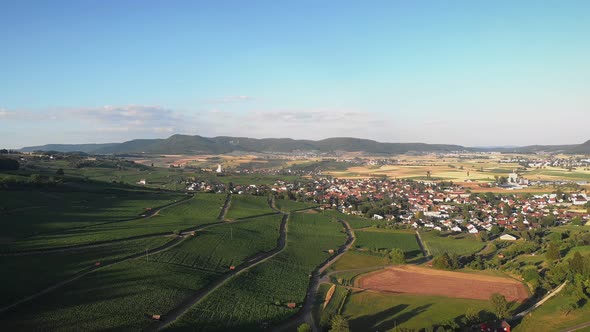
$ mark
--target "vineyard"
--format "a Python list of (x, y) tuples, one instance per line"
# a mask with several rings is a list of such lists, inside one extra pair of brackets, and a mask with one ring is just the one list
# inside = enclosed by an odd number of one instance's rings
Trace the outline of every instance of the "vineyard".
[(231, 203), (230, 208), (226, 216), (226, 219), (235, 220), (265, 214), (273, 213), (275, 211), (270, 208), (268, 201), (268, 197), (264, 196), (238, 195), (232, 195)]
[(341, 224), (319, 214), (295, 213), (288, 222), (288, 240), (285, 250), (267, 262), (261, 264), (234, 278), (195, 306), (170, 327), (171, 330), (189, 327), (193, 330), (224, 331), (235, 329), (245, 330), (258, 329), (275, 324), (295, 314), (298, 309), (288, 308), (287, 303), (294, 303), (299, 307), (306, 295), (310, 275), (315, 268), (329, 257), (328, 250), (337, 248), (344, 243), (346, 237), (342, 230)]
[(209, 223), (215, 222), (225, 201), (225, 195), (202, 194), (169, 208), (165, 208), (152, 217), (120, 222), (116, 222), (67, 231), (54, 234), (34, 236), (18, 244), (18, 248), (23, 249), (34, 249), (54, 247), (70, 246), (115, 240), (151, 234), (163, 234), (177, 232)]
[[(18, 256), (0, 256), (0, 265), (4, 268), (0, 278), (0, 293), (4, 295), (0, 297), (0, 307), (32, 294), (77, 273), (90, 270), (95, 267), (95, 263), (108, 264), (116, 260), (147, 250), (159, 247), (172, 240), (166, 237), (135, 240), (98, 247), (79, 252), (62, 252), (46, 253), (42, 255)], [(23, 284), (23, 278), (26, 278), (27, 282)]]
[(135, 218), (144, 213), (146, 208), (154, 208), (172, 203), (176, 200), (183, 199), (182, 194), (156, 193), (137, 190), (112, 190), (97, 193), (91, 192), (82, 194), (74, 192), (30, 191), (0, 191), (0, 208), (5, 210), (0, 219), (0, 226), (2, 230), (2, 237), (11, 239), (16, 241), (40, 233), (62, 232), (72, 228), (85, 227), (107, 222), (111, 222)]
[(228, 271), (229, 267), (239, 265), (248, 257), (260, 252), (270, 251), (276, 246), (279, 233), (280, 222), (282, 217), (278, 215), (271, 215), (247, 220), (233, 224), (223, 224), (197, 232), (195, 237), (187, 240), (175, 248), (153, 256), (153, 260), (160, 262), (184, 266), (202, 270), (221, 272)]

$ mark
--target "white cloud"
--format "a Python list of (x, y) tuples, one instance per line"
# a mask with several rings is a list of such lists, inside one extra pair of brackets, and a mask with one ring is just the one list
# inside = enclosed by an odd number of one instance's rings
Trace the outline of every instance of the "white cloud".
[(236, 96), (227, 96), (219, 98), (217, 98), (209, 100), (209, 103), (214, 104), (228, 104), (235, 103), (246, 102), (254, 100), (254, 97), (243, 95), (238, 95)]

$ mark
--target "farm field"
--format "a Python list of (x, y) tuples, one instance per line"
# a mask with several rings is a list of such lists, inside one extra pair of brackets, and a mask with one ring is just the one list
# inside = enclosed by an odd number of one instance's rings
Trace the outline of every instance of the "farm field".
[(574, 295), (568, 295), (560, 293), (535, 310), (524, 318), (519, 325), (517, 325), (512, 331), (519, 332), (548, 331), (557, 331), (578, 325), (589, 321), (590, 311), (590, 305), (587, 303), (580, 308), (573, 310), (566, 317), (560, 308), (576, 300)]
[(344, 244), (346, 237), (341, 231), (342, 225), (333, 221), (329, 218), (318, 214), (294, 213), (288, 222), (287, 244), (285, 250), (269, 260), (235, 277), (218, 289), (213, 292), (170, 326), (169, 330), (189, 329), (199, 331), (258, 330), (265, 326), (272, 326), (296, 313), (298, 309), (287, 308), (287, 303), (301, 304), (305, 297), (309, 281), (309, 276), (314, 269), (329, 257), (327, 249), (335, 249)]
[(163, 314), (215, 278), (217, 274), (182, 266), (140, 259), (109, 266), (86, 276), (61, 289), (42, 296), (29, 304), (20, 306), (0, 316), (4, 328), (11, 331), (21, 330), (41, 330), (64, 331), (73, 329), (80, 330), (139, 330), (148, 326), (152, 321), (148, 318), (155, 314)]
[(95, 267), (95, 263), (99, 262), (104, 265), (131, 255), (162, 246), (173, 239), (169, 237), (152, 238), (136, 240), (88, 249), (81, 251), (45, 253), (36, 255), (16, 256), (0, 256), (0, 265), (4, 269), (0, 277), (0, 307), (7, 305), (61, 281), (80, 272), (88, 271)]
[(0, 226), (3, 230), (0, 240), (0, 244), (5, 244), (38, 234), (57, 232), (62, 232), (68, 229), (83, 227), (104, 223), (137, 218), (149, 208), (154, 208), (165, 205), (184, 198), (184, 195), (140, 190), (112, 189), (86, 192), (68, 191), (28, 190), (0, 191), (0, 208), (4, 210), (1, 215)]
[(400, 294), (390, 294), (362, 291), (353, 291), (346, 301), (342, 314), (349, 319), (351, 331), (393, 331), (397, 328), (420, 329), (445, 325), (450, 320), (457, 320), (464, 316), (469, 308), (486, 311), (490, 310), (488, 301), (473, 300), (432, 296), (420, 296)]
[[(24, 317), (19, 316), (18, 307), (9, 317), (15, 317), (14, 328), (25, 329), (29, 326), (51, 326), (58, 330), (66, 329), (68, 319), (62, 325), (60, 317), (80, 315), (77, 326), (82, 329), (140, 329), (149, 326), (151, 321), (143, 315), (165, 314), (189, 296), (229, 270), (229, 266), (242, 264), (245, 259), (263, 251), (268, 251), (276, 247), (281, 217), (277, 215), (257, 218), (232, 224), (218, 224), (186, 240), (166, 251), (103, 268), (65, 287), (43, 296), (34, 301), (33, 312), (27, 311)], [(32, 320), (28, 326), (23, 320)], [(133, 302), (141, 302), (135, 307)], [(97, 279), (102, 281), (96, 286)], [(101, 288), (106, 293), (100, 294)], [(93, 300), (87, 304), (88, 298)]]
[(242, 221), (232, 224), (221, 224), (199, 232), (194, 238), (190, 238), (172, 249), (152, 256), (151, 259), (160, 262), (185, 266), (202, 270), (218, 272), (227, 272), (230, 266), (237, 266), (256, 253), (269, 251), (276, 247), (282, 215), (271, 215)]
[(513, 279), (477, 274), (444, 271), (407, 265), (405, 266), (391, 267), (356, 278), (355, 284), (358, 288), (382, 292), (415, 294), (420, 295), (431, 295), (480, 300), (488, 300), (491, 294), (499, 293), (505, 296), (508, 301), (524, 302), (529, 296), (528, 292), (523, 284)]
[[(342, 309), (349, 294), (349, 290), (345, 287), (329, 283), (325, 283), (320, 285), (318, 292), (316, 301), (313, 309), (314, 311), (314, 317), (318, 326), (324, 326), (328, 325), (330, 317), (337, 314), (340, 314)], [(326, 298), (331, 287), (335, 287), (332, 295), (330, 299)], [(329, 302), (325, 302), (329, 300)]]
[(406, 258), (413, 258), (423, 255), (414, 232), (380, 229), (374, 229), (364, 229), (355, 231), (356, 236), (355, 247), (362, 250), (373, 250), (377, 251), (383, 249), (390, 250), (396, 248), (401, 249), (406, 254)]
[(478, 241), (473, 235), (461, 233), (457, 235), (450, 234), (441, 234), (439, 237), (435, 232), (429, 231), (431, 232), (420, 232), (421, 237), (429, 253), (433, 256), (441, 255), (445, 252), (449, 254), (466, 255), (472, 254), (484, 248), (485, 243)]
[(11, 249), (27, 250), (88, 244), (153, 234), (163, 234), (177, 232), (206, 224), (215, 223), (217, 219), (225, 200), (226, 195), (206, 194), (197, 194), (192, 198), (173, 207), (161, 210), (158, 214), (148, 218), (122, 222), (117, 222), (66, 231), (54, 234), (34, 236), (13, 245)]
[(232, 195), (229, 211), (227, 212), (226, 219), (231, 220), (235, 220), (255, 216), (272, 213), (275, 211), (270, 208), (268, 201), (268, 197), (264, 196), (238, 195)]
[(355, 251), (348, 251), (343, 255), (330, 267), (330, 271), (339, 271), (357, 269), (368, 268), (372, 267), (388, 265), (389, 263), (389, 259), (385, 257), (367, 254), (361, 252)]

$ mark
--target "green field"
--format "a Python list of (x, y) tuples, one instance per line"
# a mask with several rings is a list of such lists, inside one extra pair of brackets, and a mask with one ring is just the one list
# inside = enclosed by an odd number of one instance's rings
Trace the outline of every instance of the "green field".
[(388, 265), (389, 263), (389, 259), (385, 257), (373, 255), (368, 254), (356, 251), (348, 251), (343, 255), (330, 267), (330, 271), (341, 271), (346, 270), (367, 268)]
[(376, 251), (383, 249), (392, 250), (390, 249), (397, 248), (403, 250), (407, 258), (413, 258), (423, 255), (414, 232), (378, 229), (355, 230), (356, 237), (355, 246), (360, 249)]
[(235, 220), (255, 216), (267, 214), (275, 212), (270, 207), (268, 201), (268, 197), (264, 196), (238, 195), (232, 195), (229, 212), (227, 212), (226, 219), (231, 220)]
[(169, 330), (186, 329), (202, 331), (255, 330), (278, 323), (296, 313), (298, 309), (288, 309), (286, 304), (292, 302), (300, 305), (305, 297), (311, 272), (328, 257), (327, 249), (335, 249), (344, 244), (346, 237), (341, 231), (342, 225), (319, 214), (296, 213), (292, 215), (288, 224), (287, 246), (283, 251), (271, 259), (233, 278), (222, 287), (213, 292), (170, 326)]
[(0, 236), (0, 243), (5, 244), (38, 234), (64, 231), (69, 229), (135, 218), (146, 212), (146, 208), (154, 208), (171, 203), (185, 197), (179, 194), (162, 193), (140, 190), (111, 189), (94, 192), (36, 190), (26, 190), (0, 191), (0, 212), (0, 226), (3, 230)]
[(274, 203), (275, 203), (276, 208), (284, 212), (290, 212), (298, 210), (306, 209), (312, 207), (317, 206), (317, 204), (307, 203), (303, 202), (299, 202), (291, 200), (276, 199)]
[(485, 243), (478, 241), (472, 234), (460, 234), (456, 235), (448, 234), (441, 234), (439, 237), (436, 232), (420, 232), (421, 237), (427, 249), (432, 256), (437, 256), (445, 253), (461, 255), (469, 255), (479, 251), (485, 246)]
[(386, 294), (361, 291), (363, 292), (354, 292), (348, 297), (342, 314), (349, 319), (349, 323), (352, 331), (396, 331), (395, 328), (421, 329), (443, 325), (448, 321), (458, 319), (466, 313), (469, 308), (473, 308), (477, 310), (490, 310), (488, 301), (448, 298), (444, 297), (391, 294)]
[(46, 253), (34, 255), (18, 256), (0, 256), (0, 264), (4, 270), (0, 277), (0, 307), (14, 302), (61, 281), (78, 273), (91, 270), (98, 261), (103, 265), (137, 253), (142, 253), (147, 249), (157, 248), (172, 240), (169, 236), (155, 238), (135, 240), (87, 249), (83, 251)]
[(339, 314), (341, 309), (344, 305), (347, 297), (349, 293), (348, 289), (342, 286), (336, 286), (335, 290), (330, 300), (325, 308), (324, 307), (326, 296), (329, 290), (334, 284), (329, 283), (325, 283), (320, 285), (318, 292), (316, 301), (313, 308), (314, 312), (314, 317), (318, 325), (325, 327), (326, 323), (329, 322), (329, 318), (334, 315)]
[[(239, 265), (247, 258), (264, 251), (268, 251), (276, 247), (281, 217), (277, 215), (258, 218), (231, 224), (218, 224), (190, 238), (164, 252), (103, 268), (65, 287), (36, 299), (30, 309), (22, 312), (18, 310), (26, 306), (17, 307), (8, 317), (8, 326), (18, 329), (25, 329), (35, 326), (42, 328), (51, 326), (53, 330), (67, 330), (67, 325), (76, 322), (79, 329), (140, 329), (150, 325), (150, 320), (143, 315), (165, 314), (193, 293), (229, 270), (229, 265)], [(80, 316), (77, 320), (69, 317)]]
[(155, 261), (178, 265), (186, 266), (197, 269), (219, 272), (226, 272), (232, 265), (236, 266), (242, 263), (248, 257), (260, 252), (267, 252), (276, 247), (282, 215), (271, 215), (242, 221), (232, 224), (222, 224), (197, 233), (196, 237), (190, 239), (172, 249), (152, 257)]
[(75, 330), (140, 330), (148, 326), (152, 321), (144, 315), (163, 314), (215, 278), (216, 274), (183, 266), (139, 259), (117, 264), (107, 267), (80, 279), (62, 289), (47, 294), (26, 305), (20, 306), (0, 316), (3, 328), (10, 331), (39, 330), (64, 331)]
[(587, 302), (584, 306), (573, 311), (566, 316), (561, 310), (561, 307), (573, 302), (575, 299), (574, 295), (567, 295), (562, 292), (549, 300), (524, 318), (520, 324), (512, 330), (518, 332), (549, 331), (557, 331), (580, 324), (588, 322), (590, 314), (590, 306)]
[(207, 194), (197, 194), (191, 199), (173, 207), (164, 209), (158, 214), (153, 217), (129, 221), (112, 223), (71, 230), (53, 234), (35, 236), (14, 244), (11, 248), (23, 250), (79, 245), (127, 238), (137, 236), (153, 234), (165, 234), (192, 228), (206, 224), (215, 223), (225, 200), (225, 195)]

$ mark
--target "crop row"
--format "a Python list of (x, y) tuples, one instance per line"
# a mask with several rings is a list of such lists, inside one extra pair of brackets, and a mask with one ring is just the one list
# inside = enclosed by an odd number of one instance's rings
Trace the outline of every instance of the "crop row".
[(130, 221), (113, 223), (66, 231), (58, 234), (40, 235), (19, 243), (19, 248), (34, 249), (78, 245), (119, 239), (150, 234), (169, 233), (198, 226), (216, 221), (225, 200), (225, 195), (205, 194), (198, 194), (190, 200), (160, 211), (157, 215), (147, 218)]
[(241, 221), (236, 223), (219, 225), (197, 233), (195, 237), (172, 249), (154, 256), (157, 261), (183, 265), (191, 267), (222, 272), (227, 271), (230, 266), (236, 266), (243, 262), (246, 258), (260, 252), (269, 251), (276, 247), (279, 234), (280, 222), (283, 216), (277, 215), (272, 215)]
[(240, 195), (232, 195), (231, 201), (230, 208), (226, 216), (227, 219), (233, 220), (259, 215), (270, 213), (274, 212), (270, 207), (268, 203), (268, 197), (264, 196)]
[(299, 308), (289, 308), (287, 304), (292, 303), (299, 307), (304, 300), (312, 271), (329, 257), (328, 250), (337, 248), (345, 242), (346, 237), (342, 230), (341, 224), (319, 214), (296, 213), (292, 215), (288, 225), (288, 241), (285, 250), (269, 260), (237, 276), (196, 305), (172, 325), (169, 329), (189, 329), (198, 331), (259, 330), (278, 323), (296, 313)]

